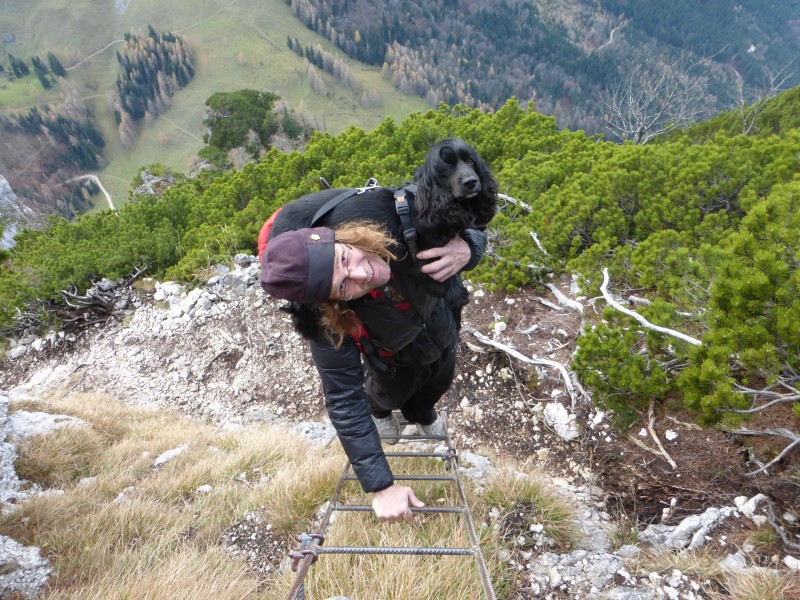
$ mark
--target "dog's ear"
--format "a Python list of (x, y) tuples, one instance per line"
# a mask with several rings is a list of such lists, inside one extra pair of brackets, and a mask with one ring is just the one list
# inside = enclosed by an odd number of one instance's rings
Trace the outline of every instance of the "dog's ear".
[(441, 156), (442, 150), (446, 147), (452, 147), (451, 140), (447, 139), (437, 143), (428, 151), (424, 163), (417, 170), (415, 174), (415, 181), (417, 185), (415, 204), (417, 221), (423, 229), (431, 231), (441, 227), (442, 222), (447, 222), (448, 207), (451, 197), (450, 191), (446, 187), (449, 181), (449, 174), (452, 168)]
[(289, 302), (279, 307), (279, 310), (283, 311), (291, 315), (292, 323), (296, 332), (306, 339), (315, 339), (320, 337), (322, 331), (320, 323), (320, 312), (318, 307), (311, 305), (294, 302)]
[(476, 225), (481, 226), (487, 225), (492, 219), (497, 211), (497, 199), (498, 185), (482, 158), (476, 153), (474, 159), (475, 169), (481, 181), (481, 192), (476, 201), (474, 207), (474, 211), (476, 219)]

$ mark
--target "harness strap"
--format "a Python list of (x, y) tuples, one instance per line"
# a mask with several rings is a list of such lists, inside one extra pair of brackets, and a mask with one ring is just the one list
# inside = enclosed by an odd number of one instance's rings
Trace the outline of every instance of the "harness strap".
[(412, 257), (416, 257), (417, 251), (417, 233), (411, 218), (411, 211), (409, 203), (406, 197), (407, 193), (413, 195), (416, 191), (416, 185), (411, 184), (397, 189), (394, 193), (396, 211), (400, 219), (405, 243), (410, 252)]

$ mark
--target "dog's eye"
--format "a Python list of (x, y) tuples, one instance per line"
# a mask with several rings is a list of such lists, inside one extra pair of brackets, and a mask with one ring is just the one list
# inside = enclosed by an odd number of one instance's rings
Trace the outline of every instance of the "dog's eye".
[(475, 164), (472, 158), (466, 158), (464, 161), (466, 164), (472, 167), (475, 165)]

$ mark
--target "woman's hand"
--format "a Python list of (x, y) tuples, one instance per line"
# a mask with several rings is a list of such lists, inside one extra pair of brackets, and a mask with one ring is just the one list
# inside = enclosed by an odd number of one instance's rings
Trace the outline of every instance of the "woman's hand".
[(471, 251), (469, 245), (460, 236), (456, 236), (443, 246), (419, 251), (416, 257), (420, 259), (433, 261), (422, 266), (421, 271), (437, 281), (442, 282), (461, 271), (471, 258)]
[(410, 521), (414, 518), (409, 504), (416, 508), (420, 508), (426, 505), (418, 499), (410, 487), (394, 484), (388, 488), (375, 493), (373, 498), (372, 505), (373, 510), (379, 521), (390, 523), (398, 523), (404, 521)]

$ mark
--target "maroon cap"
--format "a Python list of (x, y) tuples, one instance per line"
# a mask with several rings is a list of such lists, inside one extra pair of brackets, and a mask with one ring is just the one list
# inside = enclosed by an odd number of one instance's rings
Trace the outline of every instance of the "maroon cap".
[(321, 302), (330, 299), (332, 286), (334, 259), (334, 231), (329, 228), (306, 228), (280, 234), (269, 241), (262, 257), (260, 283), (263, 290), (276, 298), (299, 302)]

